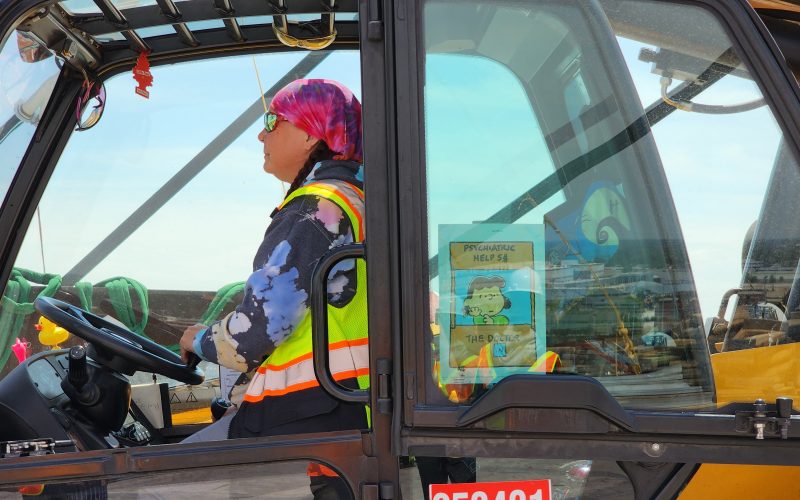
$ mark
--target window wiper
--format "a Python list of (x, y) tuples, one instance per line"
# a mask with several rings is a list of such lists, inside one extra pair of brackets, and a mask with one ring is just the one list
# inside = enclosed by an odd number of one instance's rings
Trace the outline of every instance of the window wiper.
[[(204, 148), (116, 228), (70, 270), (63, 276), (63, 284), (72, 286), (92, 270), (153, 215), (205, 168), (223, 151), (247, 130), (263, 113), (262, 99), (260, 96)], [(279, 90), (292, 81), (303, 78), (322, 62), (331, 53), (327, 52), (311, 52), (304, 57), (263, 95), (269, 100)]]
[[(568, 162), (485, 220), (482, 223), (513, 223), (560, 191), (572, 181), (601, 163), (630, 147), (649, 133), (651, 128), (678, 109), (659, 99), (646, 108), (644, 114), (611, 139), (590, 151)], [(690, 101), (725, 76), (733, 71), (736, 67), (720, 62), (725, 61), (736, 60), (736, 56), (732, 48), (726, 51), (692, 82), (686, 82), (675, 89), (670, 95), (671, 99), (679, 101)], [(429, 259), (429, 279), (438, 276), (438, 253)], [(608, 107), (605, 100), (588, 110), (583, 115), (596, 113), (595, 106)]]

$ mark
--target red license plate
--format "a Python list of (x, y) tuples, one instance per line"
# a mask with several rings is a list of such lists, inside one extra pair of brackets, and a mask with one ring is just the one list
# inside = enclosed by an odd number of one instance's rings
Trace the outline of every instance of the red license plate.
[(528, 481), (515, 481), (449, 484), (430, 484), (430, 500), (551, 500), (551, 485), (550, 480), (530, 480)]

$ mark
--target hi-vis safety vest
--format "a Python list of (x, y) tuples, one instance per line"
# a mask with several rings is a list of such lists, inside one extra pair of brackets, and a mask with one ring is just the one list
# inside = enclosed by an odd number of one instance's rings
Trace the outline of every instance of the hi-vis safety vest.
[[(328, 305), (328, 326), (330, 371), (335, 381), (356, 378), (360, 389), (369, 388), (369, 366), (366, 267), (363, 259), (354, 259), (357, 279), (355, 295), (348, 304), (340, 308)], [(244, 397), (245, 401), (256, 403), (268, 397), (275, 397), (319, 386), (314, 371), (312, 353), (311, 313), (309, 309), (293, 333), (281, 343), (256, 371)], [(364, 208), (364, 192), (347, 182), (336, 180), (325, 180), (304, 185), (293, 192), (278, 206), (279, 210), (295, 198), (306, 195), (313, 195), (336, 204), (344, 213), (350, 222), (353, 230), (355, 242), (362, 242), (364, 238), (363, 214)]]

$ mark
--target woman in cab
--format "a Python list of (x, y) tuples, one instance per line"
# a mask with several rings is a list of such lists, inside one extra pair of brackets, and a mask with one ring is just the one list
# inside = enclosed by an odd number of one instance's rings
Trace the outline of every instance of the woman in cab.
[[(232, 313), (209, 326), (197, 325), (186, 329), (180, 343), (184, 359), (191, 351), (205, 360), (243, 372), (255, 371), (240, 407), (186, 440), (196, 441), (368, 428), (368, 417), (364, 405), (345, 403), (332, 398), (320, 387), (314, 374), (311, 345), (310, 293), (312, 270), (325, 253), (333, 247), (364, 240), (361, 105), (350, 90), (335, 81), (302, 79), (290, 83), (275, 95), (264, 118), (264, 127), (258, 137), (264, 148), (264, 171), (291, 185), (285, 198), (275, 210), (253, 263), (253, 271), (246, 283), (243, 300)], [(366, 388), (369, 382), (365, 269), (351, 259), (334, 267), (328, 278), (330, 371), (339, 384), (353, 388)], [(324, 465), (310, 463), (311, 488), (317, 498), (349, 498), (344, 481)]]

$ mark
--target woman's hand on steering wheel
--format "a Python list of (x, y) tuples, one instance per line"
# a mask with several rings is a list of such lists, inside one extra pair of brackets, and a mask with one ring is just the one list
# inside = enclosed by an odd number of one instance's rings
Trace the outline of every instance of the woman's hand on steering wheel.
[(186, 328), (179, 342), (180, 348), (181, 359), (188, 364), (190, 360), (189, 354), (192, 353), (196, 354), (194, 350), (194, 340), (199, 332), (207, 328), (205, 325), (199, 323)]

